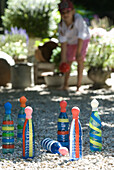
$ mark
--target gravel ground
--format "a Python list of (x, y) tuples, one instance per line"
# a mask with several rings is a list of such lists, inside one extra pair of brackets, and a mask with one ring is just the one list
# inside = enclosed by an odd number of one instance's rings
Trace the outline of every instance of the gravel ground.
[[(94, 90), (94, 91), (88, 89), (88, 85), (82, 87), (82, 93), (75, 93), (75, 87), (70, 87), (69, 91), (61, 91), (53, 89), (54, 88), (49, 89), (44, 85), (37, 85), (37, 86), (23, 90), (14, 90), (10, 88), (0, 88), (0, 111), (1, 115), (0, 130), (0, 169), (6, 169), (10, 170), (15, 169), (23, 170), (34, 169), (34, 170), (39, 169), (59, 169), (94, 170), (114, 170), (114, 141), (112, 135), (113, 135), (114, 125), (113, 117), (114, 109), (114, 89), (111, 88), (107, 90), (107, 89)], [(57, 154), (52, 154), (43, 150), (41, 147), (41, 140), (47, 137), (49, 137), (55, 140), (57, 139), (57, 121), (60, 111), (59, 103), (63, 99), (67, 101), (67, 113), (69, 118), (69, 122), (71, 123), (72, 117), (71, 111), (72, 107), (77, 106), (80, 108), (80, 121), (82, 126), (83, 134), (83, 159), (78, 161), (72, 161), (74, 162), (69, 161), (69, 155), (64, 156), (60, 156)], [(16, 143), (17, 125), (17, 116), (19, 112), (20, 107), (19, 98), (24, 95), (28, 100), (27, 105), (33, 107), (33, 120), (35, 128), (35, 155), (34, 159), (22, 160), (22, 146)], [(96, 98), (99, 102), (99, 107), (100, 115), (102, 123), (102, 141), (103, 147), (101, 152), (91, 153), (89, 147), (89, 120), (91, 113), (91, 106), (90, 104), (93, 98)], [(7, 102), (11, 102), (12, 106), (12, 116), (14, 120), (15, 132), (15, 150), (14, 154), (8, 154), (6, 155), (2, 154), (2, 136), (1, 127), (4, 114), (4, 104)]]

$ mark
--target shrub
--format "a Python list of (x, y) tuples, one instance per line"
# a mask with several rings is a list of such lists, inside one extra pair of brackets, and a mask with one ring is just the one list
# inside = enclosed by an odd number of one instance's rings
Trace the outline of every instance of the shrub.
[(88, 47), (88, 51), (85, 64), (90, 68), (93, 67), (105, 69), (107, 68), (110, 69), (114, 67), (114, 41), (113, 43), (114, 39), (114, 28), (110, 29), (112, 30), (106, 31), (105, 29), (101, 28), (95, 28), (90, 30), (91, 34), (91, 37), (90, 42)]
[(60, 1), (58, 0), (19, 0), (8, 0), (8, 7), (9, 8), (5, 9), (5, 13), (2, 17), (3, 24), (6, 29), (10, 30), (11, 27), (16, 27), (20, 28), (20, 27), (26, 30), (29, 36), (35, 37), (41, 37), (43, 38), (48, 37), (53, 35), (53, 30), (57, 28), (57, 25), (55, 20), (54, 17), (56, 15), (57, 9), (57, 3)]
[(11, 56), (13, 57), (11, 58), (18, 59), (25, 59), (27, 58), (28, 48), (27, 50), (28, 39), (28, 35), (27, 35), (25, 30), (21, 29), (23, 28), (17, 29), (16, 27), (14, 28), (12, 27), (10, 32), (6, 31), (5, 30), (5, 35), (1, 35), (0, 38), (0, 51), (2, 51), (10, 55)]

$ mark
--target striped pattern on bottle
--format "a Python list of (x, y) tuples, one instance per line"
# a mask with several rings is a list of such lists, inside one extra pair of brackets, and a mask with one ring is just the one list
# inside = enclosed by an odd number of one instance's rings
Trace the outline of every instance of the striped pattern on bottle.
[(29, 158), (33, 158), (35, 154), (35, 147), (34, 132), (34, 127), (32, 121), (32, 119), (26, 119), (23, 127), (23, 158), (25, 159)]
[(81, 125), (78, 119), (73, 119), (71, 124), (70, 133), (70, 149), (69, 147), (70, 151), (70, 160), (73, 160), (71, 161), (75, 160), (82, 159), (82, 136)]
[(61, 144), (58, 142), (49, 138), (45, 138), (45, 139), (41, 141), (41, 146), (48, 151), (49, 151), (55, 154), (56, 153), (60, 154), (59, 151), (60, 146), (61, 148)]
[(90, 135), (89, 133), (90, 137), (90, 150), (93, 151), (101, 151), (102, 147), (102, 136), (101, 127), (101, 123), (99, 115), (98, 116), (98, 111), (93, 111), (91, 115), (89, 123), (90, 129)]
[(22, 139), (23, 127), (25, 120), (26, 115), (25, 114), (24, 109), (26, 109), (21, 107), (20, 112), (18, 115), (18, 120), (17, 133), (17, 141), (21, 141), (22, 143)]
[(69, 122), (66, 112), (61, 112), (59, 117), (58, 120), (58, 128), (57, 137), (57, 141), (60, 142), (62, 146), (69, 148), (69, 131), (68, 130), (69, 126)]
[(2, 147), (3, 153), (13, 153), (14, 151), (14, 125), (13, 121), (10, 121), (6, 120), (8, 121), (3, 121), (2, 128), (3, 133), (2, 134)]

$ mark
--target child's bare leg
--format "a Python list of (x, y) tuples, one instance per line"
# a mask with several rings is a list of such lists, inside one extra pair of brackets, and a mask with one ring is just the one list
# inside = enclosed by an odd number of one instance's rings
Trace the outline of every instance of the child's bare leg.
[(84, 67), (84, 63), (81, 59), (78, 63), (78, 68), (77, 69), (78, 73), (77, 80), (77, 91), (78, 91), (80, 87), (82, 82), (83, 72)]
[(65, 78), (64, 82), (63, 89), (67, 90), (68, 88), (68, 80), (70, 75), (70, 71), (65, 74)]
[[(65, 77), (63, 86), (62, 87), (63, 90), (67, 90), (68, 88), (68, 82), (70, 74), (70, 69), (69, 71), (65, 73)], [(71, 66), (72, 62), (68, 62), (68, 63), (71, 69)]]

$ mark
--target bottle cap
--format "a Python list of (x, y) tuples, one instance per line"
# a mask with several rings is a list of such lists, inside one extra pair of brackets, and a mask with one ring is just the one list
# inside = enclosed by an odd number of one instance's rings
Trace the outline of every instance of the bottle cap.
[(65, 147), (61, 147), (60, 146), (59, 151), (61, 154), (62, 156), (63, 154), (63, 156), (68, 154), (68, 149)]
[(73, 119), (78, 119), (80, 110), (78, 107), (73, 107), (72, 110)]
[(5, 112), (7, 114), (11, 114), (11, 110), (12, 106), (11, 103), (8, 102), (4, 104)]
[(25, 108), (26, 118), (27, 119), (31, 119), (32, 118), (32, 114), (33, 110), (30, 106), (28, 106)]
[(92, 111), (98, 111), (98, 107), (99, 103), (96, 99), (93, 99), (91, 102)]
[(60, 102), (61, 112), (66, 112), (66, 110), (67, 102), (63, 100)]
[(21, 96), (23, 97), (20, 97), (20, 101), (21, 105), (19, 106), (23, 107), (26, 107), (26, 102), (27, 100), (25, 96)]

